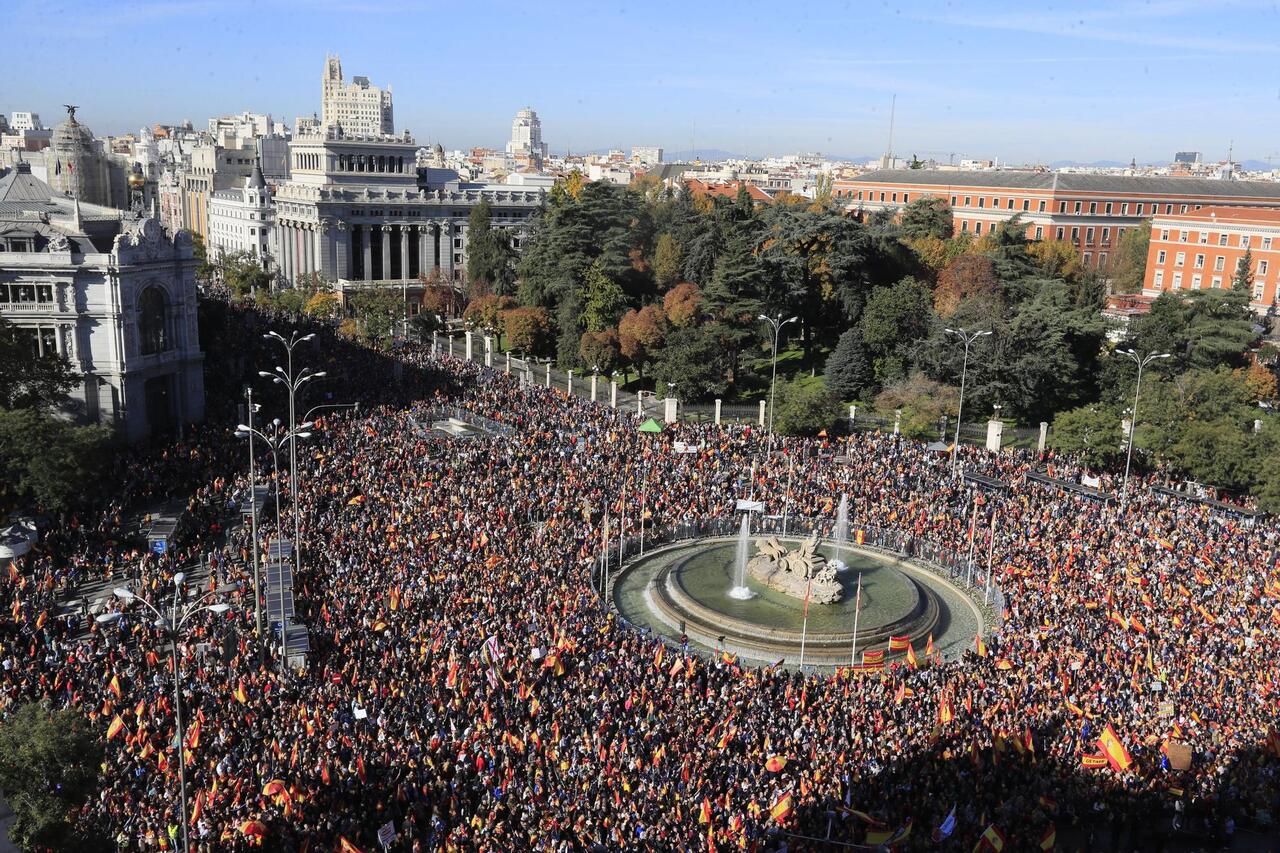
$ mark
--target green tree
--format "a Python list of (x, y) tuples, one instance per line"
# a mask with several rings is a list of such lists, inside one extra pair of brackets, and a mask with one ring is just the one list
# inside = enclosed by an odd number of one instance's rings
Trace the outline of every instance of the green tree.
[(244, 251), (238, 251), (227, 254), (220, 254), (215, 265), (221, 273), (224, 283), (235, 296), (240, 297), (263, 290), (270, 291), (273, 279), (272, 275), (264, 270), (258, 258), (254, 255)]
[(626, 295), (620, 286), (604, 273), (602, 260), (597, 258), (588, 268), (585, 274), (581, 297), (583, 308), (583, 323), (588, 331), (598, 332), (616, 325), (628, 307)]
[(467, 250), (466, 271), (467, 279), (474, 292), (492, 292), (499, 295), (509, 295), (514, 292), (515, 278), (513, 264), (515, 253), (511, 246), (511, 238), (507, 229), (493, 229), (491, 219), (491, 207), (487, 199), (482, 199), (470, 209), (467, 237)]
[(404, 318), (405, 314), (403, 301), (400, 295), (386, 289), (377, 288), (359, 291), (349, 298), (348, 303), (362, 339), (368, 343), (380, 346), (386, 346), (395, 332), (397, 326)]
[(705, 327), (685, 326), (672, 329), (664, 341), (653, 366), (653, 375), (657, 380), (669, 385), (674, 384), (683, 400), (694, 402), (722, 396), (727, 388), (725, 353), (713, 331)]
[(875, 391), (876, 387), (874, 367), (868, 358), (860, 327), (854, 326), (845, 331), (840, 337), (826, 364), (824, 378), (827, 387), (836, 398), (848, 401), (864, 399)]
[(1248, 295), (1252, 299), (1253, 281), (1253, 260), (1250, 248), (1246, 248), (1246, 252), (1238, 261), (1231, 285), (1232, 289)]
[(774, 424), (774, 428), (777, 432), (788, 435), (811, 435), (833, 426), (838, 416), (838, 401), (825, 386), (812, 383), (788, 382), (782, 384), (778, 391)]
[(929, 290), (922, 283), (913, 278), (905, 278), (891, 286), (875, 288), (867, 299), (861, 318), (862, 340), (874, 366), (877, 381), (882, 384), (905, 378), (910, 364), (910, 354), (915, 342), (927, 336), (931, 327), (932, 315)]
[(756, 253), (754, 241), (748, 233), (738, 232), (733, 235), (717, 262), (714, 276), (704, 292), (704, 307), (715, 334), (726, 354), (727, 378), (730, 383), (736, 383), (741, 352), (759, 337), (759, 315), (765, 307), (764, 297), (765, 271)]
[(473, 299), (464, 310), (462, 320), (471, 330), (500, 329), (499, 315), (503, 312), (517, 307), (517, 301), (511, 297), (493, 294), (489, 294)]
[(1054, 418), (1049, 443), (1055, 450), (1077, 455), (1086, 466), (1096, 469), (1114, 466), (1122, 457), (1125, 445), (1119, 416), (1115, 412), (1096, 404), (1092, 404), (1061, 412)]
[(658, 237), (654, 252), (654, 258), (652, 266), (655, 282), (660, 290), (665, 290), (674, 286), (680, 279), (683, 263), (683, 252), (679, 243), (671, 233), (664, 232)]
[(75, 822), (75, 815), (99, 784), (103, 751), (100, 739), (81, 715), (71, 710), (54, 711), (35, 703), (18, 706), (0, 725), (0, 786), (16, 816), (8, 837), (23, 850), (82, 850), (99, 848), (102, 840), (88, 836)]
[(1147, 259), (1151, 232), (1150, 220), (1144, 220), (1140, 226), (1128, 230), (1118, 241), (1112, 262), (1111, 275), (1111, 284), (1113, 292), (1120, 294), (1139, 293), (1145, 279)]
[(875, 399), (875, 408), (882, 416), (892, 418), (896, 412), (901, 412), (900, 432), (909, 438), (924, 439), (943, 437), (939, 431), (944, 417), (954, 417), (957, 410), (959, 397), (957, 388), (936, 382), (919, 373), (914, 373), (908, 378), (885, 388)]
[(904, 207), (900, 216), (899, 223), (904, 240), (913, 240), (931, 237), (942, 240), (950, 240), (954, 231), (954, 223), (951, 207), (945, 199), (937, 196), (927, 196), (916, 199)]
[(69, 361), (63, 356), (48, 355), (38, 356), (34, 354), (34, 342), (29, 331), (20, 330), (4, 318), (0, 316), (0, 408), (8, 409), (55, 406), (63, 402), (77, 380)]
[(40, 409), (25, 408), (12, 410), (0, 410), (0, 498), (4, 506), (13, 508), (31, 501), (51, 511), (67, 510), (83, 504), (96, 497), (105, 458), (104, 449), (110, 436), (106, 428), (98, 426), (78, 426)]

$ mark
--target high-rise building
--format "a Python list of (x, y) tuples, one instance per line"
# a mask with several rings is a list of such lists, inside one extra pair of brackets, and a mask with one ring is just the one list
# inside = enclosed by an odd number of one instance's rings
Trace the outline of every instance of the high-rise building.
[(506, 147), (506, 154), (510, 157), (528, 160), (538, 164), (548, 156), (548, 149), (542, 138), (542, 131), (540, 119), (532, 108), (527, 107), (518, 111), (513, 121), (511, 138)]
[(1180, 151), (1175, 153), (1174, 163), (1186, 164), (1191, 165), (1196, 165), (1202, 163), (1202, 156), (1201, 152), (1195, 151)]
[(657, 165), (663, 163), (663, 155), (664, 151), (662, 147), (650, 146), (636, 146), (631, 149), (631, 161), (647, 165)]
[(9, 124), (13, 132), (18, 132), (32, 130), (38, 131), (45, 129), (42, 124), (39, 116), (37, 113), (26, 111), (16, 111), (12, 113)]
[(340, 127), (344, 133), (359, 136), (389, 135), (394, 133), (392, 93), (389, 85), (385, 91), (372, 85), (367, 77), (355, 76), (349, 84), (344, 81), (340, 59), (337, 55), (326, 58), (325, 68), (322, 80), (322, 109), (321, 124), (322, 128)]

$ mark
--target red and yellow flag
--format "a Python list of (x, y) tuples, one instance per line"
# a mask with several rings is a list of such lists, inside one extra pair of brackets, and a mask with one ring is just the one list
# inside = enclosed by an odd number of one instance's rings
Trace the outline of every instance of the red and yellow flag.
[(906, 648), (906, 655), (905, 657), (908, 664), (913, 668), (918, 666), (918, 662), (912, 645), (908, 644)]
[(974, 849), (975, 853), (979, 851), (994, 851), (998, 853), (1004, 849), (1005, 843), (1005, 838), (1002, 832), (992, 823), (983, 833)]
[(770, 816), (773, 821), (777, 823), (782, 823), (789, 816), (793, 809), (793, 791), (789, 791), (779, 796), (770, 809)]
[(889, 641), (888, 650), (892, 652), (898, 652), (907, 650), (911, 646), (911, 642), (909, 636), (891, 636)]
[(1054, 824), (1050, 824), (1040, 840), (1039, 847), (1042, 851), (1052, 851), (1056, 845), (1056, 828)]
[(338, 853), (363, 853), (363, 851), (349, 841), (343, 836), (339, 836), (339, 840)]
[(987, 650), (981, 634), (979, 633), (976, 637), (976, 654), (980, 657), (986, 658), (987, 654)]
[(106, 736), (108, 740), (112, 740), (124, 730), (125, 724), (119, 715), (116, 715), (108, 727)]
[(118, 675), (113, 675), (108, 685), (109, 690), (115, 695), (117, 699), (122, 699), (122, 690)]
[(1132, 759), (1124, 745), (1109, 723), (1104, 729), (1098, 740), (1099, 746), (1112, 768), (1118, 772), (1124, 772), (1132, 763)]

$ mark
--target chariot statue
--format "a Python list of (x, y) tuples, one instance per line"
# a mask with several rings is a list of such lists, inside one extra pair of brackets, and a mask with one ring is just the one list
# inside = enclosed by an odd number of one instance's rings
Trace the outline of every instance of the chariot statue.
[(833, 603), (840, 599), (842, 590), (836, 576), (836, 568), (828, 563), (826, 557), (817, 551), (818, 543), (816, 535), (812, 535), (790, 552), (773, 536), (758, 544), (758, 554), (747, 563), (747, 572), (759, 582), (773, 589), (798, 598), (809, 597), (811, 602), (820, 604)]

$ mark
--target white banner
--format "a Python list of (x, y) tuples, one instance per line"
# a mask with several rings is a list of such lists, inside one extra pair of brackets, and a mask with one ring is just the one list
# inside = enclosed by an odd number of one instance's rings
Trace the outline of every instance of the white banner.
[(748, 512), (763, 512), (764, 508), (763, 502), (738, 499), (736, 503), (736, 510)]

